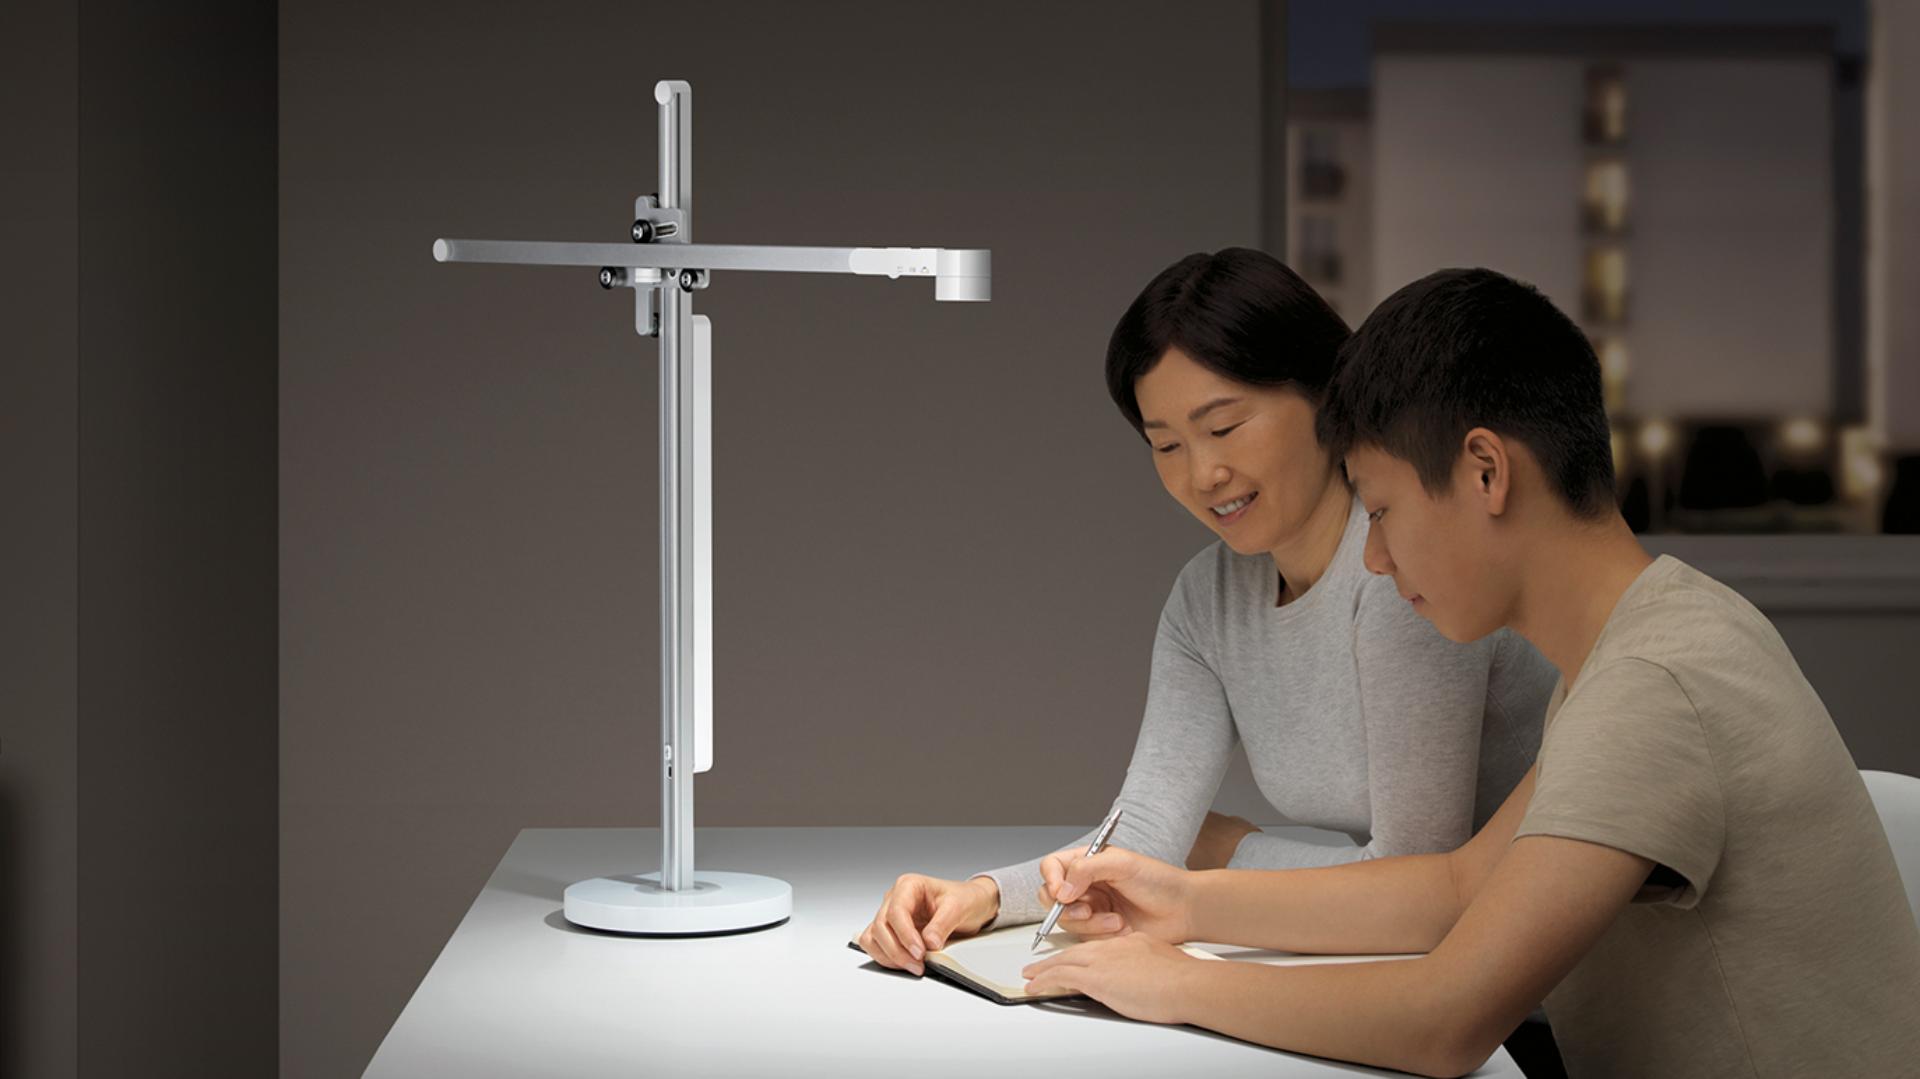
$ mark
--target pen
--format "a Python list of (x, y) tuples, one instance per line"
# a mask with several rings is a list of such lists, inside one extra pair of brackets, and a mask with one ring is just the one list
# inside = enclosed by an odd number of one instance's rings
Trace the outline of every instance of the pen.
[[(1116, 806), (1110, 813), (1096, 832), (1086, 852), (1087, 858), (1097, 854), (1103, 849), (1121, 818), (1122, 810)], [(1053, 930), (1064, 909), (1064, 903), (1056, 901), (1037, 932), (1030, 950), (1036, 950), (1045, 936)]]

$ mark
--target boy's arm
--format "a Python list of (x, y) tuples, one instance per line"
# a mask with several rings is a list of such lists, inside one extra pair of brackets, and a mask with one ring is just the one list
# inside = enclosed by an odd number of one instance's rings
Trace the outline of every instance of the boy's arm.
[(1513, 838), (1532, 798), (1536, 774), (1531, 770), (1475, 839), (1451, 854), (1392, 858), (1322, 869), (1270, 872), (1220, 871), (1191, 875), (1188, 938), (1329, 955), (1429, 951), (1423, 958), (1389, 962), (1286, 967), (1197, 961), (1143, 933), (1090, 942), (1029, 968), (1036, 988), (1082, 991), (1125, 1014), (1158, 1022), (1185, 1022), (1277, 1048), (1434, 1075), (1460, 1075), (1478, 1066), (1598, 940), (1644, 882), (1654, 862), (1602, 844), (1542, 835)]
[[(1477, 889), (1465, 913), (1428, 957), (1406, 961), (1299, 967), (1187, 962), (1157, 972), (1171, 1018), (1287, 1050), (1435, 1075), (1460, 1075), (1475, 1069), (1594, 945), (1642, 884), (1654, 863), (1616, 849), (1576, 840), (1530, 835), (1512, 843)], [(1088, 967), (1083, 977), (1103, 981), (1116, 999), (1125, 996), (1125, 970)]]
[(1215, 871), (1195, 874), (1191, 921), (1192, 939), (1321, 954), (1378, 954), (1433, 951), (1454, 927), (1512, 841), (1532, 795), (1535, 771), (1529, 770), (1488, 823), (1461, 848), (1446, 854), (1394, 857), (1316, 869), (1273, 871)]

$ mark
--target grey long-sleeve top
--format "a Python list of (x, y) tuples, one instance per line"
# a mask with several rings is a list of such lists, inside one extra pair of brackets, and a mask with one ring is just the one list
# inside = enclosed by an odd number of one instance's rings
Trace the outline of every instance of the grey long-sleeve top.
[[(1361, 561), (1368, 522), (1357, 499), (1327, 572), (1303, 595), (1278, 607), (1279, 579), (1270, 555), (1240, 555), (1217, 541), (1184, 566), (1163, 609), (1153, 652), (1150, 687), (1139, 739), (1116, 803), (1125, 813), (1111, 843), (1183, 865), (1238, 743), (1244, 743), (1254, 779), (1266, 799), (1286, 820), (1349, 834), (1357, 847), (1330, 847), (1263, 833), (1247, 835), (1230, 860), (1233, 868), (1296, 868), (1456, 848), (1490, 817), (1534, 760), (1557, 671), (1524, 640), (1505, 630), (1465, 646), (1447, 641), (1399, 595), (1391, 579), (1369, 575)], [(1001, 891), (996, 926), (1036, 921), (1044, 916), (1037, 859), (987, 872)]]

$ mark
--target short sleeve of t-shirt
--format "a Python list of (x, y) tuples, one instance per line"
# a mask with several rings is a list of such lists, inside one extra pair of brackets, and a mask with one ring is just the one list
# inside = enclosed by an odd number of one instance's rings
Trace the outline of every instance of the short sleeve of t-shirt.
[(1693, 908), (1706, 893), (1725, 842), (1725, 819), (1720, 787), (1700, 720), (1689, 698), (1665, 667), (1626, 657), (1591, 673), (1567, 698), (1547, 726), (1538, 759), (1534, 793), (1515, 835), (1551, 835), (1602, 844), (1650, 859), (1677, 872), (1686, 882), (1678, 892), (1662, 898), (1678, 907)]

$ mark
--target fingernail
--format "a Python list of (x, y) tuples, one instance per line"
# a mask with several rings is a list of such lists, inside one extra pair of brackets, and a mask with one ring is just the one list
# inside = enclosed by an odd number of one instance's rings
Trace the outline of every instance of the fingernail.
[(915, 960), (921, 959), (923, 954), (921, 947), (917, 944), (909, 944), (909, 951)]
[(1076, 919), (1083, 919), (1089, 916), (1091, 912), (1089, 907), (1084, 904), (1076, 904), (1067, 911), (1069, 917)]
[(1073, 885), (1069, 882), (1063, 882), (1058, 891), (1057, 895), (1059, 900), (1064, 902), (1072, 896), (1074, 890)]

